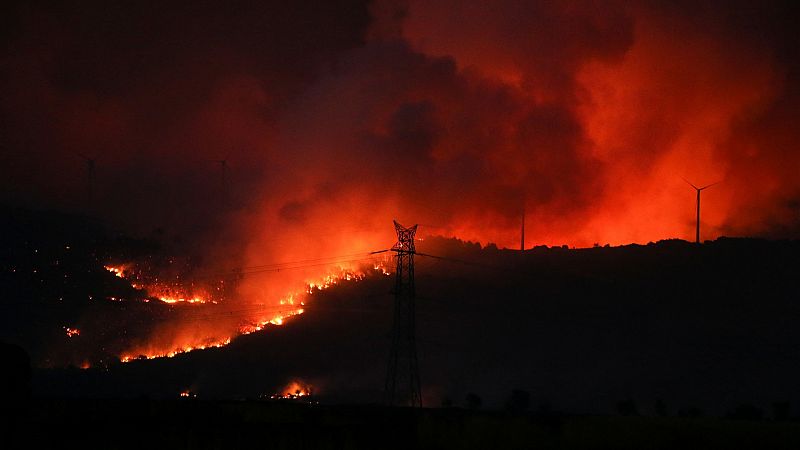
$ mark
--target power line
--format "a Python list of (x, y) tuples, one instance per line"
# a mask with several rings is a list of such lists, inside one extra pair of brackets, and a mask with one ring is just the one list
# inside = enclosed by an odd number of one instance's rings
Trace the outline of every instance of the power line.
[[(190, 277), (192, 280), (225, 277), (242, 277), (256, 274), (277, 272), (315, 267), (337, 264), (348, 263), (371, 260), (375, 260), (375, 255), (390, 251), (388, 249), (382, 250), (329, 257), (294, 261), (254, 266), (247, 266), (220, 272), (204, 273)], [(358, 258), (353, 258), (356, 256), (362, 256)]]

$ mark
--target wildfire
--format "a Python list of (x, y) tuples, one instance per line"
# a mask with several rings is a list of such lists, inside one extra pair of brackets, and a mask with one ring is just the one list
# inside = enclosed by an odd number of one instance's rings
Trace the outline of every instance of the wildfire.
[[(192, 287), (192, 290), (187, 290), (177, 281), (171, 284), (157, 281), (153, 282), (147, 282), (143, 281), (139, 271), (135, 270), (132, 264), (114, 265), (105, 265), (104, 268), (118, 277), (128, 280), (133, 288), (144, 291), (147, 297), (142, 301), (149, 302), (149, 299), (157, 299), (168, 304), (204, 304), (208, 303), (217, 304), (217, 300), (209, 299), (210, 295), (199, 295), (195, 292), (203, 290)], [(111, 301), (119, 300), (110, 296)]]
[[(214, 337), (194, 338), (188, 338), (186, 344), (162, 346), (152, 345), (128, 351), (119, 357), (124, 364), (134, 360), (164, 358), (170, 358), (193, 351), (226, 346), (237, 336), (249, 334), (264, 330), (270, 326), (280, 326), (286, 323), (290, 318), (303, 314), (305, 310), (305, 297), (329, 288), (343, 282), (357, 282), (366, 278), (367, 274), (361, 270), (340, 267), (335, 269), (329, 269), (327, 274), (319, 278), (305, 282), (305, 289), (293, 291), (282, 297), (277, 303), (281, 306), (286, 308), (279, 311), (261, 311), (255, 310), (250, 314), (251, 318), (245, 318), (238, 327)], [(167, 304), (209, 304), (216, 305), (217, 301), (209, 301), (201, 296), (181, 296), (178, 289), (161, 291), (161, 295), (152, 295)], [(373, 265), (373, 271), (385, 275), (389, 274), (383, 263)], [(147, 291), (149, 295), (157, 287), (148, 287)]]
[[(202, 304), (207, 302), (200, 297), (196, 297), (185, 299), (187, 298), (181, 298), (159, 296), (158, 299), (165, 303), (172, 304), (181, 303), (198, 304)], [(215, 301), (211, 303), (216, 303)]]
[(383, 262), (379, 262), (379, 263), (374, 264), (373, 268), (375, 271), (379, 271), (382, 275), (388, 276), (392, 274), (386, 269), (386, 268)]
[(184, 390), (186, 391), (182, 391), (179, 393), (179, 397), (184, 398), (196, 398), (197, 396), (197, 394), (189, 390)]
[(80, 330), (76, 328), (68, 327), (67, 328), (66, 326), (62, 328), (65, 330), (67, 337), (71, 338), (75, 336), (79, 336), (80, 334)]
[(271, 325), (279, 326), (284, 324), (284, 321), (291, 316), (299, 315), (305, 313), (303, 308), (285, 312), (266, 320), (261, 320), (251, 324), (244, 325), (239, 328), (239, 334), (246, 335), (263, 330), (266, 326)]
[(163, 353), (139, 354), (138, 356), (134, 355), (122, 355), (119, 360), (124, 363), (139, 359), (146, 359), (150, 360), (158, 358), (171, 358), (181, 354), (197, 350), (202, 350), (212, 348), (219, 348), (230, 344), (232, 338), (226, 338), (223, 340), (206, 344), (202, 344), (194, 346), (188, 346), (181, 348), (179, 348)]
[(124, 265), (120, 266), (113, 266), (107, 265), (103, 267), (110, 272), (121, 278), (125, 278), (125, 273), (127, 269), (128, 268)]
[(301, 381), (293, 381), (284, 387), (280, 393), (277, 393), (270, 396), (271, 399), (287, 399), (291, 400), (309, 396), (311, 396), (313, 392), (312, 386)]

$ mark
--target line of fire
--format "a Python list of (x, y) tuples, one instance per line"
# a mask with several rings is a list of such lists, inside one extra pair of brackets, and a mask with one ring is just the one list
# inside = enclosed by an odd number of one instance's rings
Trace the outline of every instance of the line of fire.
[(0, 449), (32, 448), (131, 449), (645, 449), (800, 449), (800, 154), (800, 11), (797, 0), (610, 1), (578, 0), (297, 0), (146, 2), (5, 0), (0, 12)]

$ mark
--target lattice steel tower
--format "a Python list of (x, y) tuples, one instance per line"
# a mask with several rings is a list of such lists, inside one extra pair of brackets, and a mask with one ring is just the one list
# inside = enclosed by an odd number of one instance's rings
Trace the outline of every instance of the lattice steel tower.
[(415, 302), (414, 257), (415, 252), (414, 237), (417, 229), (417, 225), (407, 228), (394, 221), (395, 230), (398, 236), (398, 241), (392, 248), (397, 258), (394, 294), (395, 302), (392, 332), (392, 340), (385, 386), (385, 402), (390, 405), (422, 407), (421, 393), (415, 337)]

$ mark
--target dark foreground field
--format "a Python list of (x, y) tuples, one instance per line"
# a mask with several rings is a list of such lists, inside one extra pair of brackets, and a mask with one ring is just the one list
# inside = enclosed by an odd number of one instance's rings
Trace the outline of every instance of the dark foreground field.
[(170, 400), (156, 401), (143, 399), (122, 401), (100, 400), (37, 400), (28, 408), (28, 416), (16, 429), (17, 446), (21, 448), (81, 448), (85, 449), (148, 448), (191, 449), (234, 448), (323, 449), (380, 449), (384, 448), (479, 449), (532, 448), (549, 449), (680, 449), (703, 448), (800, 449), (800, 422), (756, 421), (711, 418), (580, 416), (473, 411), (457, 408), (413, 409), (372, 406), (323, 406), (283, 402)]

